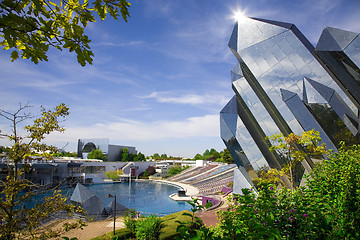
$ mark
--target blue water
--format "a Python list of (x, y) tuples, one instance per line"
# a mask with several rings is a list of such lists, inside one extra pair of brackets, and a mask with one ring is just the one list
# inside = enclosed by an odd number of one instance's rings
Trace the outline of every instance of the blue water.
[(128, 208), (132, 208), (146, 215), (151, 214), (155, 214), (164, 215), (184, 210), (190, 210), (191, 206), (186, 202), (177, 202), (170, 199), (169, 195), (177, 192), (180, 188), (176, 186), (153, 182), (133, 182), (129, 183), (105, 184), (97, 184), (88, 186), (88, 188), (102, 199), (105, 207), (114, 199), (106, 197), (109, 193), (116, 196), (118, 202)]
[[(190, 210), (191, 206), (186, 202), (178, 202), (174, 201), (169, 198), (170, 195), (177, 192), (180, 188), (176, 186), (162, 183), (150, 182), (133, 182), (129, 183), (103, 184), (97, 184), (88, 186), (86, 187), (102, 199), (105, 207), (109, 205), (113, 199), (107, 197), (109, 193), (116, 196), (118, 202), (128, 208), (134, 209), (144, 215), (148, 215), (152, 214), (159, 215), (165, 215), (184, 210)], [(27, 207), (34, 207), (35, 203), (41, 204), (45, 197), (52, 195), (52, 192), (48, 192), (37, 195), (24, 205)], [(69, 199), (71, 196), (74, 189), (70, 188), (68, 189), (63, 189), (61, 193)]]

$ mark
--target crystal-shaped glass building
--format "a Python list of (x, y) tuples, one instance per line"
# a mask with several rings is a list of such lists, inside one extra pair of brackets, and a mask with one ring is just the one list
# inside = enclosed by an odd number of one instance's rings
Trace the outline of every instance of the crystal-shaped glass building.
[[(270, 142), (266, 140), (266, 136), (282, 133), (286, 136), (291, 133), (299, 134), (314, 129), (319, 132), (322, 142), (326, 144), (327, 148), (336, 150), (340, 141), (359, 143), (360, 75), (360, 39), (359, 34), (329, 27), (324, 29), (316, 48), (308, 41), (295, 25), (287, 23), (254, 18), (248, 18), (235, 25), (228, 45), (238, 62), (231, 72), (232, 88), (236, 94), (220, 112), (221, 137), (239, 167), (240, 171), (248, 181), (245, 185), (252, 184), (251, 180), (257, 177), (256, 171), (264, 167), (268, 167), (280, 169), (285, 162), (275, 153), (269, 150)], [(309, 171), (314, 164), (310, 158), (303, 162), (302, 171)]]

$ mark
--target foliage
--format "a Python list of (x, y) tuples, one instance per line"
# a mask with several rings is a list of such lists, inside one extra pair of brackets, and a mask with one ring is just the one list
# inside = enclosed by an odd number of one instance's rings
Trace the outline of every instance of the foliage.
[(145, 155), (140, 152), (137, 154), (133, 153), (129, 153), (128, 148), (125, 147), (120, 150), (120, 158), (119, 160), (123, 162), (141, 161), (145, 161)]
[(63, 151), (61, 151), (56, 153), (52, 153), (50, 154), (54, 157), (77, 157), (77, 153), (67, 152)]
[(205, 205), (205, 209), (211, 208), (213, 205), (211, 201), (207, 202)]
[(259, 182), (266, 182), (272, 184), (273, 184), (276, 186), (280, 184), (280, 182), (282, 186), (286, 186), (286, 183), (284, 182), (282, 177), (286, 175), (285, 174), (283, 170), (279, 170), (266, 167), (262, 167), (257, 171), (257, 175), (260, 177), (255, 179), (254, 180), (253, 182), (256, 187)]
[(145, 155), (140, 152), (138, 154), (133, 157), (133, 161), (145, 161), (146, 160)]
[(295, 166), (300, 162), (304, 161), (306, 157), (319, 158), (328, 153), (326, 149), (325, 144), (321, 144), (321, 139), (318, 132), (314, 130), (306, 131), (300, 136), (292, 133), (285, 137), (282, 133), (265, 138), (271, 141), (272, 145), (270, 148), (271, 151), (275, 151), (285, 162), (285, 164), (281, 170), (283, 171), (290, 181), (292, 189), (295, 186), (294, 171)]
[(216, 162), (221, 162), (231, 164), (229, 163), (234, 163), (234, 160), (231, 155), (228, 149), (224, 149), (224, 151), (220, 152), (220, 158), (217, 159)]
[(111, 179), (113, 181), (119, 180), (119, 176), (123, 174), (123, 171), (120, 169), (116, 170), (109, 170), (109, 171), (105, 173), (105, 175), (107, 179)]
[(276, 190), (272, 180), (266, 179), (259, 182), (257, 190), (242, 189), (242, 195), (234, 195), (234, 198), (228, 197), (228, 209), (218, 211), (219, 224), (211, 229), (203, 226), (199, 229), (189, 227), (185, 228), (179, 227), (178, 230), (183, 238), (190, 239), (359, 239), (360, 235), (360, 154), (360, 145), (355, 145), (350, 148), (343, 147), (339, 149), (339, 153), (333, 153), (326, 159), (316, 165), (307, 178), (307, 186), (294, 189), (283, 188)]
[(155, 215), (151, 215), (147, 217), (136, 222), (136, 237), (139, 239), (158, 240), (160, 235), (161, 230), (164, 226), (163, 222), (160, 217), (154, 216)]
[(205, 208), (199, 203), (197, 198), (192, 199), (194, 200), (188, 202), (192, 207), (191, 209), (192, 213), (190, 213), (184, 212), (183, 215), (191, 217), (191, 220), (185, 221), (176, 221), (180, 224), (177, 228), (177, 232), (181, 235), (179, 239), (212, 239), (212, 237), (214, 233), (204, 226), (203, 222), (200, 218), (195, 215), (196, 212), (200, 211)]
[(156, 170), (154, 166), (149, 166), (144, 172), (142, 175), (146, 178), (147, 178), (152, 175), (156, 173)]
[(218, 210), (218, 217), (220, 222), (214, 230), (216, 239), (323, 239), (323, 232), (327, 227), (324, 215), (321, 210), (321, 206), (316, 205), (313, 198), (311, 198), (299, 189), (291, 191), (291, 190), (284, 188), (277, 193), (272, 184), (262, 182), (258, 194), (248, 189), (242, 189), (243, 195), (237, 195), (235, 200), (228, 198), (228, 208), (226, 211)]
[(96, 150), (92, 150), (89, 154), (88, 152), (87, 159), (93, 159), (106, 160), (107, 156), (103, 154), (102, 150), (98, 149), (94, 149)]
[[(6, 181), (0, 181), (1, 196), (0, 207), (0, 239), (13, 239), (23, 237), (31, 238), (40, 237), (55, 237), (59, 235), (60, 231), (55, 232), (50, 229), (40, 229), (42, 222), (52, 215), (61, 211), (70, 214), (76, 211), (81, 211), (73, 206), (66, 203), (66, 198), (63, 198), (60, 191), (54, 191), (53, 195), (45, 198), (43, 202), (32, 207), (26, 206), (32, 197), (44, 192), (45, 190), (24, 178), (24, 173), (29, 169), (27, 164), (23, 164), (24, 168), (19, 168), (19, 163), (23, 160), (26, 155), (30, 155), (36, 152), (39, 154), (48, 150), (53, 152), (57, 151), (55, 147), (46, 145), (42, 142), (48, 134), (55, 131), (62, 132), (65, 130), (59, 124), (59, 119), (68, 115), (68, 107), (63, 104), (58, 105), (54, 110), (47, 110), (41, 107), (41, 117), (33, 119), (33, 125), (28, 125), (24, 127), (27, 134), (21, 137), (20, 133), (19, 124), (28, 120), (32, 116), (24, 111), (31, 107), (27, 104), (23, 106), (21, 104), (19, 109), (13, 113), (3, 110), (0, 111), (0, 116), (10, 121), (12, 129), (11, 133), (1, 133), (1, 136), (8, 138), (13, 144), (9, 149), (8, 156), (13, 165), (13, 168), (8, 167)], [(82, 227), (81, 221), (73, 225), (66, 225), (64, 230), (68, 230), (73, 227)], [(47, 158), (51, 155), (46, 154)]]
[(131, 232), (132, 236), (136, 236), (136, 215), (137, 213), (135, 209), (128, 209), (125, 214), (124, 219), (124, 223), (127, 229)]
[(11, 122), (12, 132), (7, 134), (1, 132), (0, 136), (7, 137), (14, 144), (9, 150), (9, 157), (14, 164), (15, 167), (14, 172), (14, 176), (17, 176), (17, 165), (22, 160), (25, 155), (37, 152), (43, 153), (46, 151), (56, 152), (58, 148), (42, 143), (46, 136), (55, 131), (62, 132), (65, 130), (59, 124), (59, 118), (65, 118), (69, 113), (69, 109), (66, 105), (62, 103), (53, 110), (46, 110), (45, 108), (41, 108), (41, 117), (37, 118), (33, 121), (33, 125), (29, 125), (25, 126), (25, 129), (28, 134), (25, 136), (20, 136), (18, 126), (21, 123), (31, 118), (30, 114), (25, 112), (31, 105), (20, 105), (18, 110), (13, 113), (0, 109), (0, 116), (3, 117)]
[[(161, 219), (163, 222), (163, 227), (159, 237), (159, 239), (163, 240), (167, 240), (174, 239), (178, 234), (176, 231), (176, 229), (179, 224), (177, 221), (187, 221), (191, 219), (191, 217), (182, 215), (185, 211), (189, 213), (189, 211), (185, 210), (184, 211), (178, 212), (161, 217)], [(125, 239), (123, 240), (131, 239), (135, 239), (135, 235), (131, 234), (130, 230), (126, 228), (122, 228), (124, 229), (120, 229), (116, 230), (115, 235), (117, 236), (114, 238), (120, 240)], [(93, 240), (104, 240), (113, 239), (113, 233), (112, 231), (106, 234), (92, 239)], [(136, 215), (136, 211), (134, 210), (133, 209), (134, 216)]]
[(173, 166), (175, 167), (171, 167), (168, 172), (168, 174), (172, 176), (173, 175), (179, 174), (181, 172), (189, 168), (190, 168), (190, 166), (186, 166), (180, 167), (182, 166)]
[(211, 148), (210, 150), (206, 149), (204, 153), (202, 155), (198, 153), (198, 154), (195, 155), (193, 159), (196, 160), (205, 160), (218, 162), (227, 163), (234, 163), (234, 161), (228, 149), (225, 149), (219, 153), (215, 149)]
[(155, 160), (168, 160), (166, 159), (173, 160), (179, 160), (182, 158), (180, 157), (166, 156), (168, 155), (164, 153), (160, 155), (157, 153), (154, 154), (150, 157)]
[(317, 164), (310, 174), (310, 180), (308, 184), (309, 189), (316, 192), (320, 197), (319, 198), (324, 204), (324, 210), (326, 213), (327, 220), (331, 227), (330, 238), (360, 239), (360, 145), (355, 145), (349, 148), (342, 143), (342, 147), (339, 149), (339, 153), (334, 153), (330, 155), (328, 159), (323, 161), (321, 164)]
[(121, 149), (120, 154), (120, 158), (122, 162), (128, 162), (130, 159), (129, 153), (127, 148), (125, 147)]
[(3, 39), (0, 43), (4, 50), (13, 50), (11, 54), (11, 60), (13, 61), (17, 59), (21, 53), (22, 58), (31, 59), (36, 65), (39, 61), (48, 60), (47, 55), (50, 46), (60, 50), (67, 49), (71, 52), (75, 51), (77, 55), (77, 60), (83, 67), (87, 63), (91, 64), (93, 53), (90, 48), (89, 44), (91, 40), (84, 33), (88, 23), (96, 21), (96, 15), (103, 21), (109, 13), (117, 21), (119, 13), (126, 22), (129, 15), (128, 9), (131, 4), (125, 0), (94, 0), (91, 4), (86, 0), (82, 3), (78, 0), (53, 2), (49, 0), (38, 1), (36, 0), (21, 0), (17, 1), (9, 0), (0, 1), (0, 37)]
[(155, 167), (153, 166), (149, 166), (146, 170), (149, 175), (152, 175), (156, 173)]

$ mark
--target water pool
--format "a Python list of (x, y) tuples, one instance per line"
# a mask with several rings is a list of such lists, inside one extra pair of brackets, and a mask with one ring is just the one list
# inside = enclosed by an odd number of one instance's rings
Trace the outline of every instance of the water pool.
[(177, 202), (170, 199), (169, 195), (177, 192), (180, 188), (176, 186), (162, 183), (147, 181), (142, 182), (121, 183), (111, 184), (97, 184), (88, 186), (86, 187), (101, 198), (106, 206), (114, 199), (112, 198), (107, 198), (108, 194), (116, 195), (117, 201), (126, 207), (135, 209), (145, 215), (153, 214), (164, 215), (184, 210), (190, 210), (191, 206), (186, 202)]

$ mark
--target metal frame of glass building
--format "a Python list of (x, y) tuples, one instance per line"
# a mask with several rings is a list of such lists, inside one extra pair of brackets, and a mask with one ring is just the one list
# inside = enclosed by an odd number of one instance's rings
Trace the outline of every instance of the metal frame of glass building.
[[(322, 142), (326, 144), (327, 148), (336, 150), (339, 143), (344, 135), (349, 136), (354, 142), (359, 142), (360, 76), (360, 39), (359, 34), (333, 28), (325, 28), (315, 49), (294, 24), (255, 18), (247, 18), (235, 24), (228, 46), (238, 60), (237, 64), (231, 72), (232, 88), (236, 94), (220, 112), (220, 119), (221, 137), (245, 177), (249, 182), (257, 176), (255, 172), (263, 167), (268, 167), (280, 169), (285, 162), (276, 153), (269, 150), (271, 143), (264, 137), (282, 133), (286, 136), (291, 133), (299, 134), (314, 129), (319, 132)], [(303, 162), (303, 170), (308, 171), (313, 167), (312, 159), (308, 159)]]

